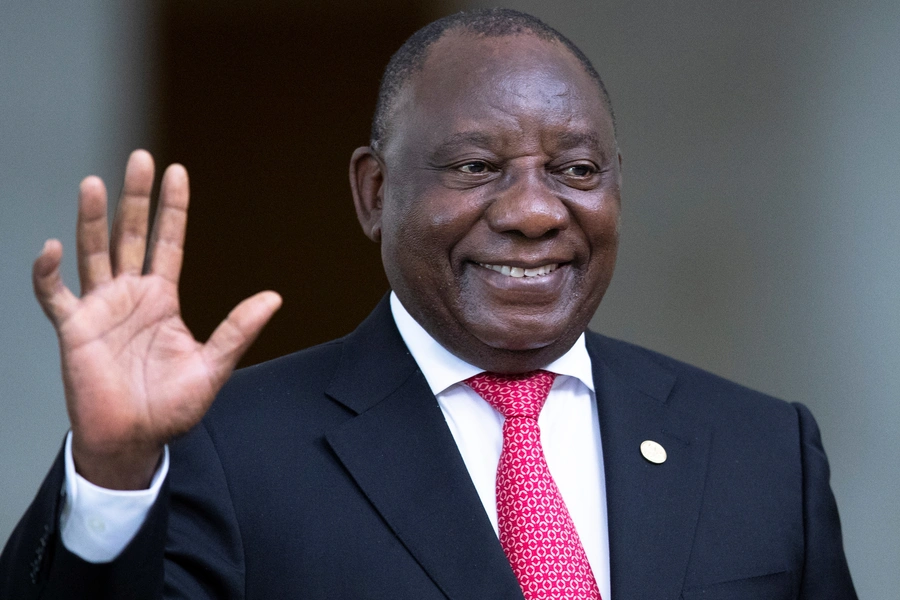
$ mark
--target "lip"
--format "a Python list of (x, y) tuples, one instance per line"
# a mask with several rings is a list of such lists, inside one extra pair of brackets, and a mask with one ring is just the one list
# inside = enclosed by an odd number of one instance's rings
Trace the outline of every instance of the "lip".
[[(492, 263), (470, 262), (474, 274), (490, 288), (500, 293), (514, 293), (520, 301), (545, 301), (549, 299), (555, 299), (560, 293), (571, 273), (571, 263), (567, 262), (543, 261), (539, 263), (526, 264), (514, 261)], [(524, 269), (535, 269), (549, 265), (556, 265), (555, 269), (543, 275), (517, 277), (503, 274), (483, 265), (497, 265), (513, 267)]]
[(501, 275), (508, 276), (515, 278), (523, 278), (540, 277), (548, 275), (554, 271), (559, 267), (559, 263), (549, 263), (531, 267), (522, 267), (506, 264), (498, 264), (476, 263), (480, 266), (501, 274)]

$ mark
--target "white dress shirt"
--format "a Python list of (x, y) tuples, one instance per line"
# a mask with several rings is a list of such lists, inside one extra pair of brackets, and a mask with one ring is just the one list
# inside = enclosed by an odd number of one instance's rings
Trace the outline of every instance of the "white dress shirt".
[[(550, 472), (565, 502), (577, 530), (603, 599), (610, 600), (609, 552), (605, 482), (600, 434), (591, 364), (583, 334), (567, 353), (543, 368), (558, 374), (538, 419), (542, 443)], [(485, 370), (463, 361), (445, 349), (416, 322), (392, 292), (390, 299), (393, 316), (403, 339), (423, 373), (440, 406), (494, 530), (498, 531), (496, 500), (496, 476), (502, 445), (503, 416), (486, 401), (462, 381)]]
[[(544, 368), (558, 374), (539, 418), (542, 442), (549, 468), (571, 515), (604, 600), (610, 600), (608, 536), (605, 482), (597, 412), (590, 359), (582, 335), (568, 352)], [(390, 297), (392, 313), (402, 337), (436, 397), (494, 530), (498, 532), (495, 481), (502, 444), (502, 416), (462, 381), (482, 371), (453, 355), (434, 340), (409, 314), (393, 292)], [(168, 469), (168, 448), (149, 489), (137, 491), (114, 491), (95, 486), (76, 473), (72, 457), (70, 433), (66, 443), (65, 456), (66, 478), (64, 489), (65, 498), (60, 524), (62, 541), (69, 550), (89, 562), (108, 562), (118, 556), (136, 534), (157, 496)]]

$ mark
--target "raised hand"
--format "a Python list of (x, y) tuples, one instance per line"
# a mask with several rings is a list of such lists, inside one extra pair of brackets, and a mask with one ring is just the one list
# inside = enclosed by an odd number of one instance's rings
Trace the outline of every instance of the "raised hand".
[(48, 240), (33, 267), (35, 295), (58, 333), (67, 408), (73, 432), (73, 454), (78, 472), (91, 482), (110, 489), (139, 489), (148, 486), (166, 441), (198, 424), (241, 356), (282, 303), (275, 292), (261, 292), (241, 302), (216, 329), (204, 345), (196, 341), (181, 319), (177, 288), (181, 269), (189, 193), (187, 173), (181, 165), (171, 165), (163, 175), (155, 221), (149, 245), (147, 241), (148, 216), (154, 169), (152, 157), (140, 149), (129, 156), (124, 185), (112, 229), (111, 249), (107, 226), (107, 196), (102, 180), (88, 176), (80, 185), (77, 233), (77, 254), (82, 296), (77, 298), (63, 283), (59, 270), (63, 248), (58, 240)]

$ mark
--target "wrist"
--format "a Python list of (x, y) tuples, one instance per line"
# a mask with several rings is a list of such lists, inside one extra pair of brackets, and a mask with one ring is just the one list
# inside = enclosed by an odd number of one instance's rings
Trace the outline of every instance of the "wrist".
[(73, 431), (72, 448), (72, 455), (76, 471), (82, 477), (94, 485), (111, 490), (140, 490), (148, 488), (162, 458), (164, 444), (133, 444), (111, 448), (98, 449), (86, 447), (84, 443), (79, 441), (78, 435)]

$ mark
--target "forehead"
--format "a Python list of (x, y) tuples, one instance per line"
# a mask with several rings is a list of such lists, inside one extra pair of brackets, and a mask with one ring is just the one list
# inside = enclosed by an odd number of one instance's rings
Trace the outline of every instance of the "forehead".
[(440, 137), (478, 130), (487, 135), (495, 135), (541, 131), (550, 136), (576, 132), (614, 141), (612, 120), (597, 83), (585, 70), (579, 60), (562, 44), (526, 34), (496, 37), (451, 32), (434, 43), (421, 70), (412, 77), (399, 95), (391, 118), (394, 135), (388, 136), (408, 146), (420, 147)]

